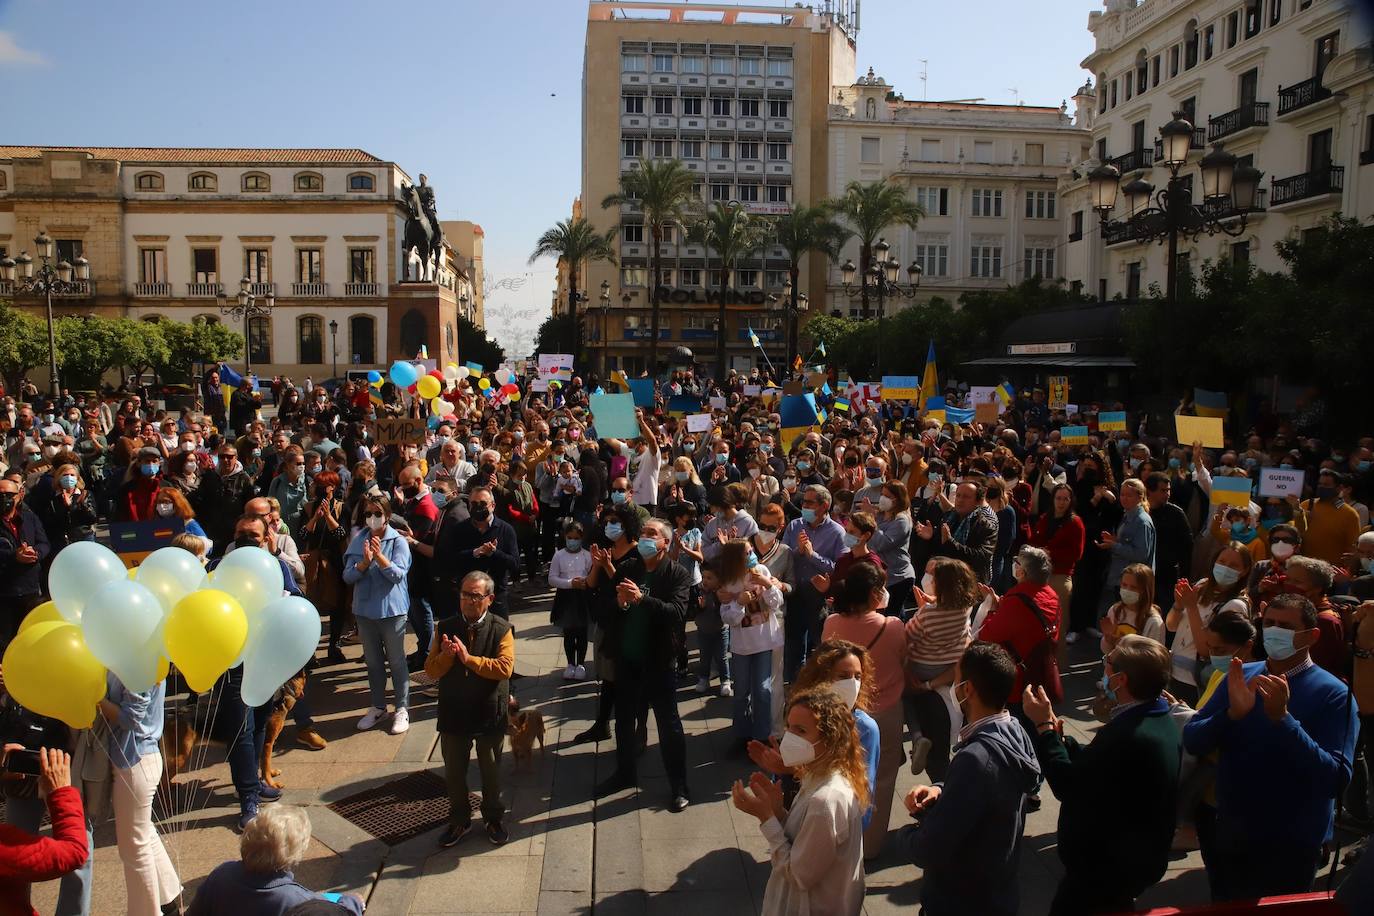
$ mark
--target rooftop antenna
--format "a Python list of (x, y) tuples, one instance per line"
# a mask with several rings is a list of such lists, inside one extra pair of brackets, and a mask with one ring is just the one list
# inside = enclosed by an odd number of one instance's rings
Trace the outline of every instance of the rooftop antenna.
[(1007, 90), (1013, 94), (1014, 102), (1018, 107), (1021, 103), (1020, 98), (1019, 89), (1015, 87), (1012, 87)]
[(920, 75), (920, 79), (922, 83), (922, 101), (928, 100), (927, 88), (928, 78), (928, 59), (920, 59), (923, 66)]

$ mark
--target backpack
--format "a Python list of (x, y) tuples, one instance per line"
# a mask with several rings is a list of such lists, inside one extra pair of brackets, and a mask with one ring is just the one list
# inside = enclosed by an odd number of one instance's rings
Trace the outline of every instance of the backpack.
[(1009, 593), (1021, 599), (1033, 613), (1044, 630), (1045, 638), (1036, 644), (1023, 660), (1009, 643), (1005, 646), (1011, 654), (1023, 676), (1023, 682), (1030, 686), (1043, 687), (1047, 696), (1054, 705), (1064, 702), (1064, 693), (1057, 658), (1057, 647), (1053, 629), (1049, 625), (1043, 613), (1034, 599), (1020, 592)]

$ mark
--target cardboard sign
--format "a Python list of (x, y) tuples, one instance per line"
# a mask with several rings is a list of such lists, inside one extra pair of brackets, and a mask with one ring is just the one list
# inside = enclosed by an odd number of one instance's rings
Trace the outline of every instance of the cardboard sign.
[(424, 442), (426, 426), (426, 420), (401, 417), (390, 417), (368, 421), (371, 434), (377, 443), (384, 446), (413, 444)]
[(998, 421), (1000, 413), (1000, 405), (994, 400), (992, 401), (980, 401), (975, 403), (975, 421), (986, 426), (991, 425), (995, 425)]
[(655, 402), (655, 383), (653, 379), (647, 378), (627, 379), (628, 385), (632, 393), (634, 406), (652, 408)]
[[(782, 391), (785, 396), (800, 396), (804, 390), (802, 382), (798, 381), (790, 381), (783, 385)], [(758, 386), (751, 386), (755, 388), (754, 394), (759, 394)], [(748, 395), (750, 386), (745, 386), (745, 394)]]
[(1213, 448), (1224, 448), (1224, 440), (1223, 419), (1213, 417), (1194, 417), (1176, 414), (1176, 441), (1184, 446), (1199, 440), (1204, 447)]
[(1064, 410), (1069, 402), (1069, 384), (1067, 376), (1051, 376), (1048, 380), (1048, 407), (1052, 410)]
[(1240, 477), (1214, 477), (1212, 481), (1211, 505), (1233, 505), (1244, 508), (1249, 506), (1251, 499), (1251, 482), (1248, 478)]
[(598, 437), (603, 438), (631, 439), (641, 434), (635, 411), (636, 406), (633, 394), (602, 394), (590, 396), (589, 403)]
[(712, 429), (713, 423), (711, 414), (693, 414), (686, 417), (687, 430), (690, 432), (708, 432)]
[(881, 399), (885, 401), (896, 400), (914, 400), (920, 397), (920, 378), (916, 376), (886, 376), (881, 378)]
[(1085, 445), (1089, 444), (1089, 428), (1086, 426), (1067, 426), (1060, 428), (1061, 440), (1064, 444), (1073, 445)]
[(1125, 431), (1127, 427), (1126, 411), (1116, 411), (1114, 412), (1100, 412), (1098, 415), (1098, 429), (1102, 431)]
[(743, 396), (758, 396), (761, 392), (762, 389), (760, 385), (744, 385), (742, 390)]
[(1273, 468), (1262, 468), (1260, 473), (1259, 492), (1260, 497), (1274, 497), (1285, 498), (1290, 495), (1301, 496), (1304, 482), (1305, 474), (1304, 470)]
[(709, 405), (713, 410), (718, 409), (722, 410), (726, 409), (726, 398), (724, 397), (714, 396), (709, 399)]

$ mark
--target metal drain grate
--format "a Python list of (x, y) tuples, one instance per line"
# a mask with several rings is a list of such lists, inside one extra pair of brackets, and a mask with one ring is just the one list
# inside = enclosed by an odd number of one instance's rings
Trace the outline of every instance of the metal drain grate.
[[(447, 823), (451, 812), (444, 777), (436, 771), (426, 769), (344, 798), (327, 807), (351, 823), (387, 844), (393, 846)], [(475, 813), (480, 809), (481, 797), (480, 793), (469, 793), (469, 809)]]

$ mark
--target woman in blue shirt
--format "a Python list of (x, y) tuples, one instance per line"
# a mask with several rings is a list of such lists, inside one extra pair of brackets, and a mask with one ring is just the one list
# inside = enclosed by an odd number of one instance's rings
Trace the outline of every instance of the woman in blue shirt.
[(405, 538), (389, 526), (390, 502), (384, 495), (368, 495), (362, 502), (360, 512), (365, 526), (353, 539), (345, 553), (343, 573), (344, 581), (353, 586), (353, 607), (368, 673), (371, 708), (357, 723), (358, 730), (370, 730), (387, 714), (385, 684), (389, 665), (395, 709), (389, 732), (396, 736), (408, 730), (408, 695), (409, 677), (404, 641), (409, 609), (407, 576), (411, 563), (411, 553)]
[(107, 749), (114, 771), (112, 793), (118, 851), (124, 868), (127, 899), (126, 912), (132, 916), (159, 916), (162, 907), (177, 900), (183, 888), (153, 822), (152, 801), (164, 771), (159, 742), (163, 730), (165, 682), (160, 682), (148, 691), (140, 693), (129, 691), (113, 673), (107, 673), (107, 697), (99, 702), (99, 712), (108, 728)]

